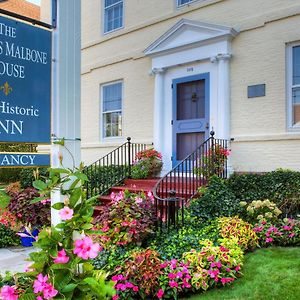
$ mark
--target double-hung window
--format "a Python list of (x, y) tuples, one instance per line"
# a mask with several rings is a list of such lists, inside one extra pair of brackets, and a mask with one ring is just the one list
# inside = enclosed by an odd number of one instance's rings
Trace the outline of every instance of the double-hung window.
[(123, 27), (123, 19), (124, 1), (122, 0), (104, 0), (104, 33), (110, 32)]
[(289, 124), (289, 128), (296, 128), (300, 129), (300, 43), (296, 44), (288, 46), (288, 69), (287, 67), (288, 75), (288, 98)]
[(122, 94), (123, 86), (122, 82), (114, 82), (116, 83), (105, 84), (101, 86), (102, 93), (102, 127), (103, 129), (102, 134), (103, 138), (118, 137), (122, 136)]
[(180, 6), (182, 6), (191, 2), (194, 2), (196, 0), (177, 0), (177, 4), (178, 8)]

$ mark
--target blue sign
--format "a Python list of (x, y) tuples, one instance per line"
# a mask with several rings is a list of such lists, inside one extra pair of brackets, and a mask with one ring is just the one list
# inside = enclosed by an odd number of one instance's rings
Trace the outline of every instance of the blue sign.
[(45, 167), (50, 166), (50, 156), (49, 154), (29, 153), (0, 153), (0, 167), (30, 167), (43, 166)]
[(12, 19), (0, 16), (0, 142), (50, 143), (51, 127), (51, 39), (51, 32), (45, 29), (40, 28)]

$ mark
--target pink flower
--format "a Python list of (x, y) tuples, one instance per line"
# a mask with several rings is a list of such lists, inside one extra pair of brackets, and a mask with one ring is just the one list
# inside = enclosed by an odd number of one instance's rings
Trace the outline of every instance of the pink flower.
[(102, 232), (106, 232), (109, 231), (109, 227), (106, 223), (101, 229)]
[(114, 295), (113, 297), (112, 295), (112, 300), (118, 300), (119, 299), (119, 295)]
[(209, 261), (214, 261), (214, 255), (210, 255), (212, 256), (208, 256), (207, 259)]
[(238, 265), (235, 267), (235, 271), (237, 271), (237, 272), (241, 269), (240, 265)]
[(264, 242), (269, 243), (273, 242), (273, 238), (271, 237), (266, 238), (266, 241)]
[(176, 277), (178, 278), (182, 278), (183, 277), (183, 273), (179, 271), (178, 273), (177, 271)]
[(130, 282), (126, 282), (125, 286), (126, 284), (126, 288), (132, 288), (135, 286)]
[(60, 252), (59, 250), (57, 256), (54, 260), (54, 263), (57, 264), (64, 264), (68, 263), (69, 259), (69, 258), (66, 254), (66, 252), (63, 248)]
[(62, 220), (70, 220), (73, 216), (73, 209), (71, 209), (67, 206), (66, 206), (60, 210), (59, 213), (60, 216)]
[(158, 298), (159, 299), (161, 299), (162, 298), (164, 294), (164, 290), (163, 289), (159, 289), (159, 290), (156, 295)]
[(1, 289), (1, 294), (0, 292), (1, 299), (6, 300), (16, 300), (18, 299), (18, 295), (16, 293), (15, 289), (13, 287), (6, 285), (4, 285)]
[(209, 274), (211, 278), (217, 278), (218, 274), (220, 273), (218, 269), (216, 270), (208, 270), (208, 274)]
[(221, 278), (221, 283), (224, 285), (227, 283), (234, 281), (234, 278), (223, 278), (225, 277)]
[(167, 267), (169, 265), (167, 264), (169, 263), (165, 262), (161, 264), (160, 263), (160, 268), (163, 269)]
[(54, 288), (51, 284), (46, 284), (48, 285), (44, 288), (43, 293), (43, 295), (45, 299), (51, 299), (55, 297), (58, 293), (59, 292), (55, 289)]
[(169, 280), (169, 285), (171, 288), (175, 288), (173, 287), (177, 288), (178, 287), (178, 283), (172, 280), (170, 282)]
[(118, 290), (125, 291), (127, 287), (126, 288), (126, 284), (120, 283), (119, 283), (114, 287)]
[(292, 229), (290, 226), (285, 225), (281, 227), (284, 228), (282, 229), (289, 231)]
[(88, 259), (96, 258), (101, 250), (101, 248), (99, 244), (97, 243), (93, 243), (92, 239), (88, 237), (83, 237), (85, 238), (76, 240), (74, 244), (75, 248), (73, 251), (77, 256), (87, 260)]
[(43, 276), (44, 275), (40, 273), (37, 277), (37, 279), (35, 280), (33, 285), (34, 289), (34, 293), (36, 293), (36, 294), (43, 291), (47, 284), (48, 277), (47, 275)]
[(137, 197), (135, 200), (136, 203), (139, 204), (143, 202), (143, 199), (141, 197)]
[(172, 273), (169, 273), (168, 276), (169, 279), (175, 279), (176, 278), (176, 274)]
[(295, 233), (293, 232), (289, 234), (288, 237), (293, 238), (295, 235)]
[(139, 287), (137, 286), (135, 286), (131, 289), (135, 292), (138, 292), (139, 291)]

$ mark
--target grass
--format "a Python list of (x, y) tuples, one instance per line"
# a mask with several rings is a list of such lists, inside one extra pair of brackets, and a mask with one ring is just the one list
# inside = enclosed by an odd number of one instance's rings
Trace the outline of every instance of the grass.
[(291, 248), (273, 247), (271, 248), (261, 249), (246, 255), (243, 271), (244, 276), (235, 281), (231, 286), (218, 289), (211, 290), (205, 293), (194, 295), (189, 298), (184, 298), (187, 300), (204, 300), (208, 299), (215, 300), (261, 300), (296, 300), (300, 299), (300, 247)]
[(10, 199), (10, 198), (4, 191), (0, 190), (0, 208), (6, 208), (8, 206)]

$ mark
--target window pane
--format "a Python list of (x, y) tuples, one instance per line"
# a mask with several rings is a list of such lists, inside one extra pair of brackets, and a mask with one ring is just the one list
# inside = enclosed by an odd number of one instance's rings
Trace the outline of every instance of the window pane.
[(119, 2), (124, 2), (121, 0), (105, 0), (105, 8), (114, 4), (118, 3)]
[(293, 47), (293, 85), (297, 85), (300, 84), (300, 46), (297, 46)]
[(300, 88), (294, 88), (292, 91), (293, 110), (293, 125), (300, 125)]
[(122, 116), (121, 112), (115, 112), (111, 113), (107, 113), (103, 114), (103, 123), (104, 133), (104, 137), (113, 137), (122, 136)]
[(196, 133), (181, 133), (177, 134), (176, 157), (177, 160), (182, 160), (194, 151), (195, 151), (197, 147), (201, 145), (205, 140), (205, 133), (203, 132), (198, 132)]
[(195, 0), (178, 0), (178, 6), (186, 4), (193, 1)]
[(121, 27), (123, 26), (123, 1), (112, 1), (107, 0), (105, 3), (106, 7), (108, 6), (108, 8), (105, 8), (105, 15), (104, 20), (105, 22), (104, 29), (105, 33)]
[(120, 110), (121, 110), (122, 90), (122, 83), (117, 83), (115, 84), (114, 84), (103, 86), (103, 112), (109, 111)]

